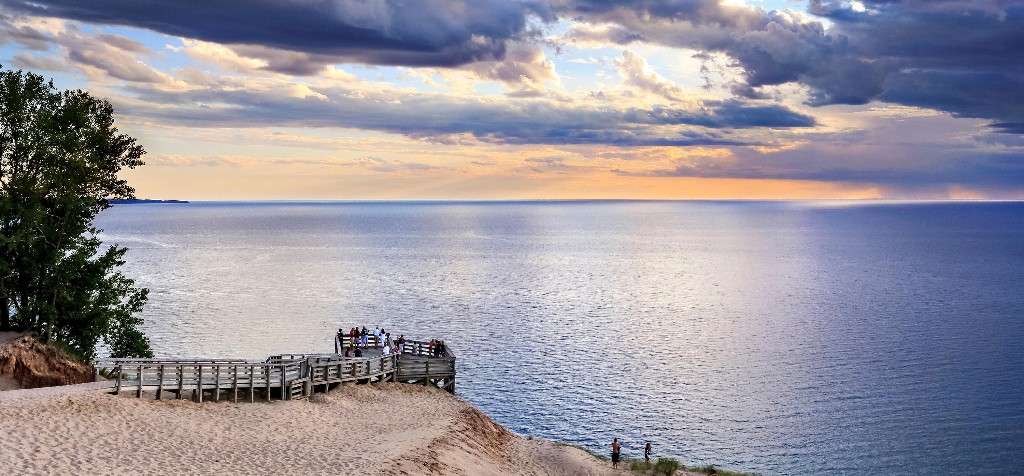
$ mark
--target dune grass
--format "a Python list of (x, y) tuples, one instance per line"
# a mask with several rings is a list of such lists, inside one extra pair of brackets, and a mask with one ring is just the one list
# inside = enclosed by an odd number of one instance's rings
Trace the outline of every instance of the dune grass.
[[(653, 463), (647, 463), (642, 460), (630, 458), (623, 458), (621, 463), (624, 467), (628, 467), (631, 471), (651, 474), (672, 476), (679, 471), (686, 471), (721, 476), (759, 476), (755, 473), (734, 472), (715, 467), (713, 464), (700, 466), (687, 466), (682, 464), (674, 458), (659, 458)], [(581, 445), (562, 442), (555, 442), (560, 445), (579, 449), (603, 461), (610, 461), (610, 457), (603, 453), (599, 453)]]
[(649, 474), (672, 476), (679, 471), (684, 471), (702, 473), (710, 475), (725, 476), (756, 476), (756, 474), (748, 473), (735, 472), (717, 468), (713, 465), (695, 466), (689, 467), (680, 463), (675, 458), (659, 458), (653, 463), (649, 463), (636, 459), (627, 458), (624, 461), (628, 466), (631, 471)]

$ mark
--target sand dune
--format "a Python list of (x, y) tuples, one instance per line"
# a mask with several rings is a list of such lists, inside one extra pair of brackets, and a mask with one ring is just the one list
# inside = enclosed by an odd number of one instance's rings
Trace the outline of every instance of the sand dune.
[(578, 449), (516, 436), (461, 400), (442, 391), (402, 384), (385, 383), (377, 385), (346, 386), (306, 400), (266, 403), (197, 403), (173, 400), (158, 401), (106, 394), (95, 391), (56, 396), (44, 394), (0, 401), (0, 432), (3, 436), (0, 457), (0, 474), (142, 474), (195, 473), (304, 475), (311, 474), (498, 475), (587, 475), (628, 474)]

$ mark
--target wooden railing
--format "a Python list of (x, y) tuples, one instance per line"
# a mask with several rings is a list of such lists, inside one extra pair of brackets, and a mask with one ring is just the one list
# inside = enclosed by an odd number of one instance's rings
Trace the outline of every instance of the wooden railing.
[(413, 384), (432, 385), (445, 390), (451, 393), (455, 393), (456, 361), (454, 357), (442, 357), (420, 356), (403, 353), (398, 361), (398, 368), (394, 380), (400, 382)]
[(192, 399), (202, 402), (206, 391), (211, 391), (213, 400), (218, 402), (223, 391), (230, 391), (234, 402), (238, 401), (239, 390), (247, 393), (250, 401), (254, 401), (257, 391), (263, 392), (265, 400), (270, 401), (273, 395), (272, 390), (277, 389), (281, 399), (289, 398), (288, 390), (295, 381), (302, 379), (302, 361), (255, 362), (242, 360), (196, 359), (170, 360), (160, 359), (104, 359), (96, 362), (96, 367), (110, 369), (115, 379), (115, 393), (119, 394), (123, 390), (134, 390), (139, 398), (143, 391), (156, 391), (156, 399), (162, 399), (165, 392), (172, 392), (179, 400), (188, 391), (192, 391)]
[[(434, 386), (455, 393), (455, 357), (448, 347), (442, 357), (428, 355), (429, 342), (407, 341), (404, 354), (390, 354), (377, 357), (349, 358), (336, 354), (286, 354), (270, 356), (264, 362), (230, 359), (98, 359), (95, 365), (97, 369), (107, 369), (116, 381), (115, 392), (134, 391), (137, 397), (142, 397), (144, 391), (155, 391), (157, 399), (163, 399), (165, 392), (171, 392), (180, 400), (186, 392), (191, 391), (193, 400), (203, 402), (205, 392), (211, 393), (212, 400), (219, 401), (222, 393), (227, 392), (233, 402), (238, 402), (240, 392), (251, 402), (255, 402), (257, 393), (262, 393), (262, 398), (269, 402), (275, 393), (282, 400), (304, 397), (340, 384), (394, 381)], [(336, 345), (341, 343), (336, 337)]]
[(398, 355), (388, 355), (379, 357), (367, 358), (345, 358), (338, 356), (309, 358), (305, 361), (307, 366), (308, 387), (305, 395), (310, 395), (316, 391), (318, 386), (323, 386), (326, 391), (333, 384), (352, 382), (358, 383), (362, 381), (369, 382), (374, 380), (379, 381), (389, 380), (393, 382), (398, 366)]
[[(421, 341), (406, 339), (404, 343), (402, 353), (414, 355), (429, 355), (433, 356), (436, 343), (433, 345), (428, 341)], [(346, 335), (335, 335), (335, 349), (337, 354), (342, 354), (346, 348), (353, 347), (361, 347), (361, 338), (357, 336), (354, 342), (347, 333)], [(383, 347), (383, 338), (379, 336), (375, 336), (371, 334), (367, 336), (367, 348), (379, 348)], [(456, 357), (446, 342), (444, 349), (444, 353), (438, 357)], [(392, 339), (392, 345), (396, 345), (395, 339)]]

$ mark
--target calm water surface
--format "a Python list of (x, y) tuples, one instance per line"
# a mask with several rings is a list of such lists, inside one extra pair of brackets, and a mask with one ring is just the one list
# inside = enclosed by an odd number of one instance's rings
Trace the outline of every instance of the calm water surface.
[(515, 432), (584, 445), (603, 453), (614, 436), (625, 442), (625, 456), (641, 456), (643, 442), (652, 441), (656, 455), (769, 474), (1024, 474), (1024, 203), (1000, 203), (661, 202), (385, 203), (217, 203), (121, 205), (102, 213), (98, 221), (105, 240), (130, 247), (124, 272), (151, 291), (145, 327), (158, 356), (263, 357), (272, 353), (333, 351), (332, 335), (339, 326), (376, 325), (417, 338), (444, 338), (459, 356), (458, 394)]

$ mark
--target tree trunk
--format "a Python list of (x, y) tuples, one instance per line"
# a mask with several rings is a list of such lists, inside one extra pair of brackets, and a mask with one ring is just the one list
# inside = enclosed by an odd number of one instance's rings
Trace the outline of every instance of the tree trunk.
[(8, 297), (4, 296), (0, 296), (0, 331), (11, 331), (10, 322), (10, 315), (9, 302)]

